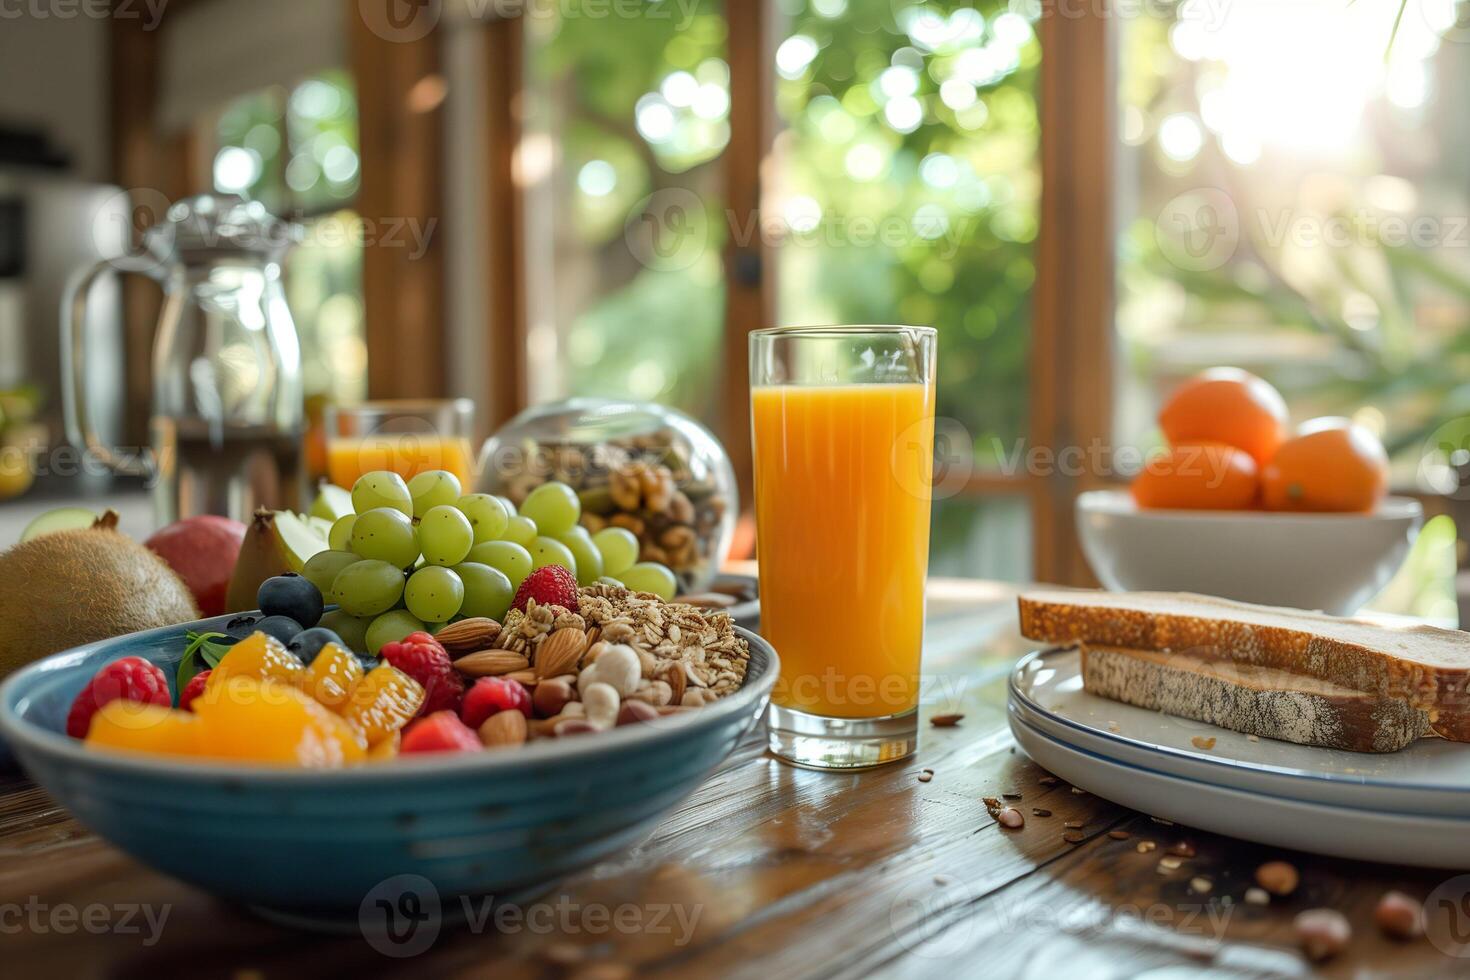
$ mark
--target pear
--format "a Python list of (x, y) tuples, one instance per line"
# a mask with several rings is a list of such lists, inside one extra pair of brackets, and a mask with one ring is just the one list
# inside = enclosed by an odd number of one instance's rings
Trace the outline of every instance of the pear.
[(350, 491), (334, 484), (323, 482), (318, 489), (318, 494), (309, 511), (309, 517), (324, 519), (330, 524), (355, 512)]
[(258, 588), (266, 579), (289, 573), (300, 574), (309, 559), (327, 548), (326, 538), (309, 519), (288, 511), (274, 512), (262, 509), (257, 511), (247, 529), (227, 592), (226, 612), (242, 612), (256, 609)]

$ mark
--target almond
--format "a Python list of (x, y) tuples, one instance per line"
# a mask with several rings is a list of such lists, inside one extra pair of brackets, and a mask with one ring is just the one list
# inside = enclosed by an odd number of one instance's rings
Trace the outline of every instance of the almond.
[(496, 748), (520, 745), (527, 740), (528, 730), (526, 718), (519, 710), (512, 709), (499, 711), (483, 722), (478, 731), (482, 743), (488, 748)]
[(511, 672), (502, 676), (508, 679), (513, 680), (529, 688), (535, 688), (538, 684), (540, 680), (533, 669), (525, 669)]
[(580, 629), (565, 627), (552, 633), (542, 641), (537, 651), (535, 668), (538, 678), (554, 677), (575, 672), (580, 661), (587, 648), (586, 634)]
[(499, 676), (526, 669), (530, 664), (525, 657), (510, 651), (491, 649), (469, 654), (454, 661), (454, 667), (460, 672), (472, 677)]
[(671, 695), (668, 704), (676, 706), (682, 704), (687, 683), (687, 679), (682, 668), (676, 661), (664, 661), (655, 670), (654, 675), (655, 679), (664, 682), (670, 687)]
[(448, 625), (435, 634), (435, 638), (452, 657), (458, 657), (493, 647), (494, 642), (501, 632), (501, 625), (493, 619), (483, 617), (465, 619)]

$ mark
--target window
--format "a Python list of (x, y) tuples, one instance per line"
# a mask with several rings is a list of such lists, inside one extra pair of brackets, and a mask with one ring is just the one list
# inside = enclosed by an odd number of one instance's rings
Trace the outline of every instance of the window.
[(363, 334), (361, 274), (362, 224), (352, 208), (359, 185), (357, 110), (353, 86), (345, 71), (328, 71), (287, 88), (273, 87), (235, 99), (203, 127), (214, 190), (258, 199), (274, 213), (303, 223), (304, 239), (285, 260), (284, 286), (302, 343), (304, 383), (309, 400), (358, 401), (366, 395), (366, 347)]
[[(1470, 234), (1463, 223), (1470, 201), (1465, 183), (1467, 123), (1458, 95), (1470, 66), (1470, 50), (1463, 43), (1465, 5), (1451, 0), (1407, 0), (1401, 4), (1345, 4), (1332, 0), (1235, 3), (1223, 9), (1187, 0), (1156, 15), (1125, 20), (1119, 33), (1120, 225), (1117, 325), (1124, 378), (1114, 410), (1117, 442), (1148, 447), (1159, 440), (1152, 423), (1159, 401), (1176, 382), (1209, 365), (1234, 363), (1270, 379), (1286, 394), (1297, 422), (1321, 415), (1347, 415), (1381, 434), (1393, 457), (1395, 489), (1429, 494), (1455, 491), (1466, 441), (1464, 379), (1470, 375)], [(1443, 513), (1429, 524), (1406, 568), (1380, 602), (1388, 609), (1454, 619), (1455, 519)], [(1431, 514), (1446, 507), (1443, 498), (1429, 501)]]
[[(783, 324), (914, 323), (938, 328), (938, 413), (946, 419), (940, 436), (969, 440), (963, 456), (994, 472), (1006, 452), (1028, 434), (1030, 290), (1035, 274), (1032, 244), (1037, 233), (1039, 186), (1035, 92), (1040, 51), (1031, 22), (1002, 2), (951, 6), (813, 0), (780, 4), (788, 14), (774, 58), (778, 134), (766, 176), (763, 225), (777, 233), (778, 321)], [(933, 553), (936, 569), (975, 568), (978, 559), (997, 577), (1023, 578), (1030, 573), (1025, 502), (1018, 487), (991, 502), (953, 500), (936, 515)], [(1020, 548), (987, 547), (1000, 538)]]
[(720, 2), (701, 0), (667, 16), (618, 19), (616, 42), (609, 43), (608, 21), (594, 16), (526, 16), (526, 125), (517, 164), (528, 191), (529, 392), (533, 402), (577, 395), (627, 397), (671, 404), (708, 421), (714, 413), (723, 381), (717, 365), (726, 308), (721, 253), (724, 243), (723, 152), (730, 139), (730, 70), (726, 58), (726, 25)]

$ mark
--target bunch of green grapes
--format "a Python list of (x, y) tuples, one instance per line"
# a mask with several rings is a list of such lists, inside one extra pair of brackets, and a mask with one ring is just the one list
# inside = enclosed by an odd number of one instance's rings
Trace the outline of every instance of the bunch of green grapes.
[(476, 493), (464, 494), (455, 474), (438, 470), (421, 473), (406, 482), (396, 473), (381, 471), (364, 474), (350, 490), (354, 513), (337, 519), (328, 535), (329, 549), (308, 560), (303, 574), (339, 607), (330, 624), (346, 639), (360, 636), (371, 653), (417, 630), (433, 630), (458, 618), (483, 616), (502, 621), (522, 581), (534, 570), (552, 564), (563, 565), (583, 585), (605, 580), (672, 599), (678, 586), (674, 574), (660, 563), (638, 562), (639, 542), (629, 530), (613, 527), (592, 534), (579, 524), (582, 506), (576, 492), (556, 481), (536, 487), (518, 509), (506, 498)]

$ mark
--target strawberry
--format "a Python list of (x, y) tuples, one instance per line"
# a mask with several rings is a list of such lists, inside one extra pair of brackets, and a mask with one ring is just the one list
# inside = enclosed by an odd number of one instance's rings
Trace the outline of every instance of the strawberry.
[(453, 711), (446, 710), (435, 712), (412, 723), (403, 733), (398, 754), (468, 751), (481, 749), (481, 743), (476, 733), (464, 725)]
[(459, 715), (466, 726), (476, 730), (491, 716), (505, 710), (518, 710), (527, 718), (532, 717), (532, 699), (528, 689), (516, 681), (501, 677), (484, 677), (475, 682), (465, 695)]
[(547, 565), (529, 574), (517, 590), (512, 607), (525, 612), (529, 599), (534, 599), (538, 605), (556, 605), (575, 612), (579, 608), (577, 583), (570, 571), (559, 565)]
[(464, 692), (464, 681), (453, 666), (446, 649), (427, 633), (415, 632), (398, 642), (385, 644), (380, 651), (381, 658), (419, 683), (425, 689), (425, 698), (418, 714), (424, 716), (443, 710), (457, 711)]
[(212, 675), (212, 670), (204, 670), (194, 676), (188, 683), (180, 695), (178, 705), (181, 710), (192, 711), (192, 701), (203, 693), (208, 679)]
[(134, 656), (120, 659), (102, 667), (75, 698), (69, 711), (66, 728), (68, 734), (76, 738), (86, 738), (93, 715), (105, 704), (120, 699), (171, 707), (172, 701), (166, 676), (159, 668), (141, 658)]

